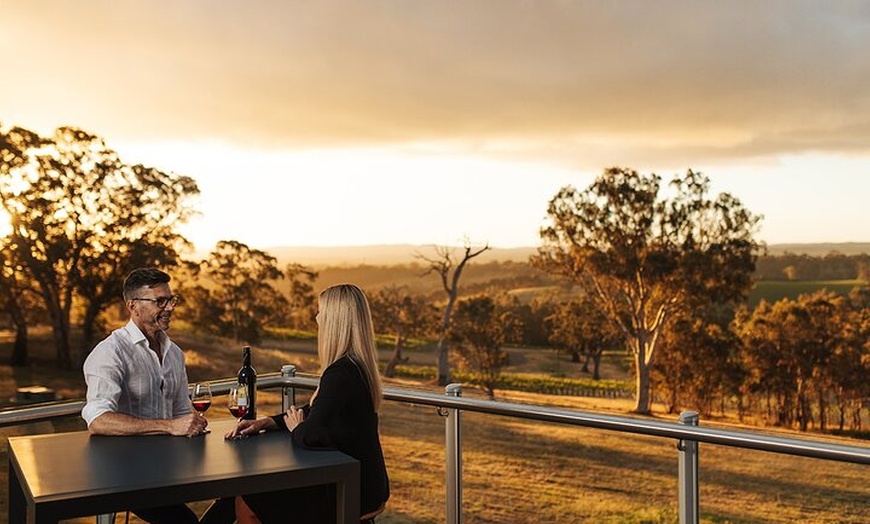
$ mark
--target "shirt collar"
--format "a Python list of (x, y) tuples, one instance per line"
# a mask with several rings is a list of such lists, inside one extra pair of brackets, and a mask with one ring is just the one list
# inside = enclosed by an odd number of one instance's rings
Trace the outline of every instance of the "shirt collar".
[[(123, 328), (134, 344), (144, 343), (147, 348), (147, 338), (138, 326), (131, 320)], [(158, 341), (163, 349), (165, 348), (168, 336), (162, 331), (158, 333)]]

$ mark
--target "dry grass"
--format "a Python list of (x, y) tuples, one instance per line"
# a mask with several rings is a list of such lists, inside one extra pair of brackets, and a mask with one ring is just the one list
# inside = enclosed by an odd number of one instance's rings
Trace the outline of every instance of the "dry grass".
[[(511, 523), (677, 523), (677, 451), (672, 440), (469, 413), (463, 413), (463, 517), (466, 524)], [(869, 523), (870, 491), (867, 467), (707, 445), (701, 445), (701, 505), (702, 523)], [(439, 523), (445, 520), (445, 481), (444, 420), (433, 408), (386, 402), (381, 417), (381, 433), (392, 484), (392, 497), (380, 524)], [(238, 344), (178, 336), (187, 353), (191, 380), (231, 376), (239, 365)], [(80, 399), (83, 392), (80, 373), (54, 371), (42, 349), (34, 349), (35, 363), (22, 371), (0, 366), (0, 392), (8, 397), (16, 386), (41, 383)], [(284, 342), (256, 350), (256, 366), (261, 373), (279, 369), (282, 363), (295, 362), (301, 371), (317, 371), (311, 342)], [(543, 396), (526, 393), (501, 393), (499, 399), (593, 411), (623, 414), (633, 406), (630, 401)], [(59, 431), (82, 428), (81, 421), (73, 419), (2, 429), (2, 458), (5, 465), (5, 437), (13, 434)], [(277, 394), (266, 394), (264, 412), (277, 410)], [(0, 497), (0, 523), (6, 520), (6, 489)], [(212, 409), (209, 417), (228, 417), (222, 409)], [(834, 437), (824, 437), (831, 441), (855, 444), (860, 442)], [(394, 381), (393, 387), (411, 387), (408, 381)], [(69, 521), (92, 524), (93, 518)], [(5, 467), (0, 482), (7, 484)], [(790, 436), (800, 436), (793, 432), (776, 432)], [(659, 415), (665, 421), (676, 417)]]

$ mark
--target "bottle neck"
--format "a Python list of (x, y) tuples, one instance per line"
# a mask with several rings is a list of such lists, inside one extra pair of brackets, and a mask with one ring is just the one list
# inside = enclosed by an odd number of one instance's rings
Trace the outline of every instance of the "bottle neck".
[(243, 366), (248, 367), (252, 366), (251, 365), (251, 353), (250, 348), (245, 348), (243, 354)]

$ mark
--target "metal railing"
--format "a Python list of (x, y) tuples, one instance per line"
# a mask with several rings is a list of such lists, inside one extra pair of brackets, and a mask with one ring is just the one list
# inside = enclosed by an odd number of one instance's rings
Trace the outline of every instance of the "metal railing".
[[(447, 486), (446, 519), (448, 524), (462, 523), (461, 428), (461, 412), (466, 411), (675, 439), (678, 451), (678, 492), (680, 524), (699, 522), (698, 474), (699, 468), (699, 442), (820, 459), (870, 465), (870, 447), (864, 447), (766, 435), (745, 431), (725, 430), (698, 426), (698, 414), (694, 412), (683, 412), (678, 422), (671, 423), (623, 416), (595, 414), (579, 411), (461, 397), (461, 384), (448, 385), (444, 395), (391, 388), (384, 389), (385, 400), (432, 406), (445, 416), (446, 482)], [(85, 401), (70, 401), (17, 408), (0, 412), (0, 427), (47, 420), (61, 416), (78, 415)], [(296, 388), (316, 389), (319, 378), (296, 376), (294, 365), (284, 365), (280, 373), (265, 374), (259, 377), (257, 383), (258, 389), (282, 388), (282, 410), (295, 403)], [(225, 394), (235, 382), (235, 377), (211, 381), (213, 394)]]

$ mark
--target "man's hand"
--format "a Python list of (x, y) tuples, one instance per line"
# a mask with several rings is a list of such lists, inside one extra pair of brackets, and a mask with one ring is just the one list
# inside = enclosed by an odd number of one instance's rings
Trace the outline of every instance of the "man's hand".
[(177, 436), (186, 436), (190, 437), (199, 435), (204, 433), (209, 421), (203, 416), (192, 413), (171, 419), (170, 424), (170, 434)]

